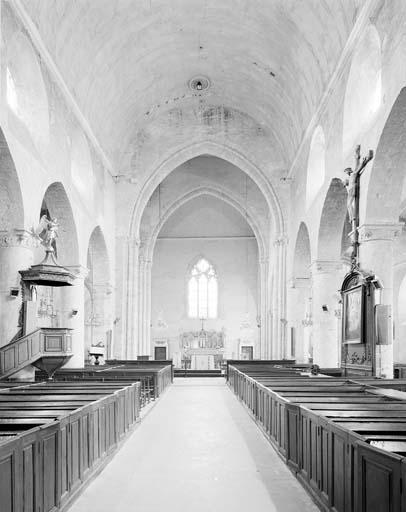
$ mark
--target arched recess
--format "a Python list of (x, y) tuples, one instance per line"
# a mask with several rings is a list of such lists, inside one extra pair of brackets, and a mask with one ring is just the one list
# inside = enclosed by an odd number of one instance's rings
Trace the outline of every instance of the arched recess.
[(38, 59), (30, 42), (23, 33), (19, 32), (7, 43), (7, 62), (6, 75), (7, 89), (6, 94), (8, 106), (17, 118), (24, 124), (32, 139), (36, 145), (48, 143), (49, 139), (49, 110), (47, 93)]
[(105, 354), (110, 358), (112, 353), (112, 335), (111, 322), (112, 320), (110, 274), (110, 266), (106, 243), (101, 228), (97, 225), (90, 236), (87, 255), (87, 263), (88, 273), (85, 279), (84, 298), (84, 304), (85, 312), (84, 316), (85, 324), (85, 358), (88, 357), (90, 346), (102, 343), (105, 347)]
[(24, 208), (19, 179), (11, 153), (2, 129), (0, 127), (0, 231), (9, 231), (12, 229), (24, 229)]
[(406, 86), (400, 92), (391, 110), (381, 135), (373, 162), (366, 197), (364, 215), (360, 214), (366, 223), (390, 223), (397, 222), (404, 189), (406, 170)]
[(323, 129), (320, 125), (316, 127), (311, 140), (308, 162), (307, 171), (306, 198), (306, 203), (308, 209), (315, 199), (325, 180), (325, 137)]
[(71, 149), (71, 174), (73, 183), (84, 201), (91, 204), (93, 200), (94, 184), (94, 177), (92, 160), (87, 140), (83, 133), (79, 130), (76, 130), (72, 136)]
[(347, 211), (347, 191), (341, 179), (333, 178), (328, 189), (325, 199), (321, 215), (318, 238), (318, 244), (317, 259), (327, 261), (339, 261), (341, 258), (343, 229), (344, 230)]
[[(252, 219), (245, 215), (244, 209), (229, 197), (213, 189), (202, 188), (179, 198), (166, 210), (164, 215), (154, 228), (148, 244), (154, 245), (155, 249), (152, 262), (151, 287), (150, 298), (153, 316), (146, 315), (146, 328), (152, 324), (152, 350), (157, 335), (161, 332), (157, 320), (157, 314), (163, 311), (163, 318), (159, 318), (159, 324), (168, 323), (167, 327), (162, 334), (168, 341), (170, 349), (169, 355), (180, 365), (182, 350), (179, 350), (179, 328), (181, 333), (193, 332), (201, 328), (199, 319), (189, 315), (188, 304), (188, 285), (193, 264), (202, 259), (207, 260), (214, 269), (218, 283), (218, 314), (207, 319), (204, 327), (217, 333), (224, 330), (226, 334), (225, 343), (225, 357), (239, 357), (241, 345), (250, 345), (256, 355), (258, 348), (258, 329), (256, 320), (259, 315), (259, 298), (258, 287), (265, 281), (259, 274), (258, 241), (252, 228)], [(223, 222), (225, 218), (230, 219), (230, 213), (236, 220), (241, 230), (241, 235), (228, 236), (230, 224)], [(208, 227), (199, 225), (194, 221), (205, 208), (211, 209), (218, 214), (211, 217), (205, 214), (204, 218), (208, 223)], [(177, 221), (185, 218), (194, 220), (180, 225), (187, 226), (187, 231), (176, 231)], [(189, 236), (189, 226), (195, 226), (192, 236)], [(145, 307), (148, 308), (148, 293), (146, 293), (147, 301)], [(223, 226), (223, 231), (217, 229), (219, 225)]]
[(308, 229), (305, 223), (301, 221), (296, 239), (294, 253), (292, 287), (290, 291), (290, 306), (291, 310), (289, 314), (291, 321), (291, 337), (292, 355), (296, 360), (307, 363), (312, 356), (312, 314), (311, 291), (311, 252), (310, 239)]
[(170, 155), (159, 164), (148, 176), (144, 183), (140, 193), (140, 199), (135, 203), (131, 218), (129, 234), (130, 238), (136, 239), (139, 235), (141, 219), (146, 206), (154, 191), (163, 180), (175, 169), (184, 163), (196, 157), (203, 155), (210, 155), (227, 161), (233, 164), (247, 174), (257, 185), (264, 195), (270, 211), (271, 231), (276, 238), (284, 233), (285, 227), (282, 210), (277, 196), (272, 186), (261, 170), (253, 163), (235, 149), (212, 141), (205, 141), (181, 149)]
[(354, 53), (349, 74), (347, 83), (344, 103), (343, 124), (343, 154), (345, 156), (352, 152), (360, 137), (372, 126), (377, 112), (381, 104), (382, 91), (381, 72), (381, 44), (379, 35), (377, 30), (374, 25), (369, 25), (367, 28)]
[(58, 231), (58, 235), (56, 241), (58, 265), (67, 266), (79, 265), (79, 252), (77, 231), (70, 202), (62, 182), (53, 182), (47, 189), (44, 195), (41, 210), (38, 214), (40, 219), (41, 212), (48, 211), (51, 218), (56, 218), (59, 226)]

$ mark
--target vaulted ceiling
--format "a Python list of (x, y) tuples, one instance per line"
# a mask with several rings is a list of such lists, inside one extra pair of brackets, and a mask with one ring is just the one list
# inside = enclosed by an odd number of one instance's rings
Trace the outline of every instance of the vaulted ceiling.
[[(67, 0), (20, 0), (102, 147), (113, 163), (119, 163), (123, 153), (131, 152), (131, 145), (145, 126), (151, 126), (175, 108), (186, 111), (196, 109), (203, 101), (206, 105), (223, 107), (240, 112), (252, 119), (261, 127), (287, 162), (291, 161), (332, 74), (365, 0)], [(209, 77), (211, 88), (201, 95), (188, 88), (188, 81), (196, 75)]]

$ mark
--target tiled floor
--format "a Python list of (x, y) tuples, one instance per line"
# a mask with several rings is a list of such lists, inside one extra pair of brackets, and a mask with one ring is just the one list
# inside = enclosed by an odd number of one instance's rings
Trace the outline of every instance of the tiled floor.
[(317, 511), (318, 509), (269, 444), (241, 404), (221, 378), (190, 379), (178, 379), (160, 399), (110, 463), (70, 508), (70, 512), (228, 512)]

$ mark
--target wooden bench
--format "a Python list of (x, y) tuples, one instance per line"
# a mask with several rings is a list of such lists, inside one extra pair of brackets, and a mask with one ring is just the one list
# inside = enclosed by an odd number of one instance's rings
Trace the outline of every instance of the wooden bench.
[(286, 376), (293, 368), (284, 369), (260, 368), (258, 364), (234, 367), (230, 364), (228, 381), (233, 390), (246, 405), (272, 443), (303, 484), (315, 498), (324, 510), (347, 511), (393, 511), (406, 510), (406, 504), (401, 491), (402, 477), (406, 471), (406, 402), (402, 399), (405, 382), (387, 382), (381, 387), (377, 379), (352, 379), (336, 377), (310, 377), (297, 374)]

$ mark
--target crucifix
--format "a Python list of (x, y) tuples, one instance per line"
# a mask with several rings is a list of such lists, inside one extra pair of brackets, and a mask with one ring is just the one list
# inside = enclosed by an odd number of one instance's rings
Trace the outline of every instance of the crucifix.
[(347, 208), (352, 230), (350, 234), (352, 251), (351, 252), (351, 269), (353, 270), (359, 266), (359, 241), (358, 243), (359, 213), (360, 187), (360, 178), (365, 169), (367, 164), (371, 161), (374, 155), (373, 150), (369, 150), (368, 155), (361, 160), (360, 149), (362, 148), (358, 144), (355, 151), (355, 165), (354, 170), (351, 168), (346, 168), (344, 172), (349, 176), (343, 183), (347, 190)]

